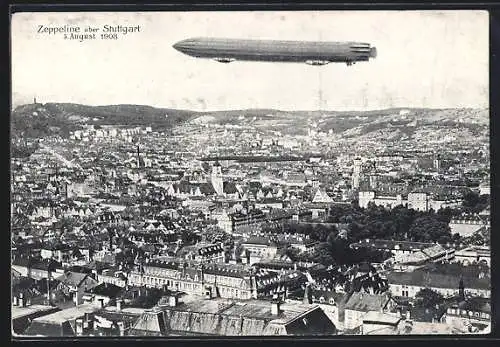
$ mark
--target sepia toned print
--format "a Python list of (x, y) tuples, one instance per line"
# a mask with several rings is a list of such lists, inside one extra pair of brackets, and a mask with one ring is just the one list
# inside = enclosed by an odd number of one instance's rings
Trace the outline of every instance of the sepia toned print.
[(160, 337), (403, 335), (487, 334), (491, 332), (489, 103), (488, 68), (488, 13), (479, 11), (352, 11), (222, 12), (146, 12), (14, 13), (11, 24), (12, 77), (11, 148), (11, 298), (13, 335), (33, 337)]

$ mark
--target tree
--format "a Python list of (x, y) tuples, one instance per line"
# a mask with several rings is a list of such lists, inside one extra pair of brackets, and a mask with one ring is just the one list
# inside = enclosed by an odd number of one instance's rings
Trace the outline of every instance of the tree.
[(422, 242), (433, 242), (437, 241), (443, 243), (451, 242), (451, 234), (450, 229), (448, 223), (442, 222), (431, 216), (423, 216), (415, 219), (408, 230), (410, 238), (415, 241)]
[(471, 213), (478, 213), (485, 209), (489, 204), (489, 195), (479, 195), (478, 193), (472, 191), (466, 192), (463, 197), (463, 201), (462, 205), (464, 212)]
[(439, 305), (443, 304), (444, 300), (443, 296), (440, 294), (430, 289), (426, 288), (425, 288), (421, 290), (414, 296), (417, 300), (417, 305), (421, 307), (428, 308), (435, 308), (437, 304), (438, 305)]
[(335, 265), (337, 264), (333, 256), (330, 246), (325, 242), (323, 242), (318, 245), (315, 250), (312, 260), (326, 266)]

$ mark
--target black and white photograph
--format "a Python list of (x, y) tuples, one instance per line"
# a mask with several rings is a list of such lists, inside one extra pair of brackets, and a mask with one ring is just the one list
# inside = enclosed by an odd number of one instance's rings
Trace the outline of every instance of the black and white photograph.
[(46, 338), (68, 337), (179, 338), (270, 336), (330, 337), (356, 335), (483, 335), (491, 333), (489, 18), (487, 10), (357, 11), (211, 11), (91, 12), (15, 12), (11, 18), (11, 73), (10, 148), (11, 330), (13, 337)]

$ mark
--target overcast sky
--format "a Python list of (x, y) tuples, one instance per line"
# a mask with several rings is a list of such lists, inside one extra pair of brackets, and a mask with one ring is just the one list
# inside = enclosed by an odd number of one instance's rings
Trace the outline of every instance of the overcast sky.
[[(19, 13), (12, 17), (12, 74), (13, 100), (15, 104), (30, 102), (35, 95), (39, 102), (68, 102), (95, 105), (122, 104), (139, 104), (197, 110), (201, 111), (248, 108), (275, 108), (285, 110), (316, 110), (377, 109), (391, 107), (488, 107), (488, 13), (478, 11), (457, 11), (317, 12), (212, 12), (76, 13)], [(377, 47), (378, 58), (350, 66), (332, 63), (324, 66), (314, 66), (298, 63), (233, 62), (228, 64), (186, 56), (172, 48), (173, 43), (188, 38), (201, 36), (264, 39), (341, 41), (346, 40), (367, 42)], [(50, 36), (36, 33), (39, 25), (58, 26), (65, 24), (85, 25), (140, 25), (141, 32), (129, 34), (116, 40), (98, 40), (82, 42), (64, 40), (62, 35)]]

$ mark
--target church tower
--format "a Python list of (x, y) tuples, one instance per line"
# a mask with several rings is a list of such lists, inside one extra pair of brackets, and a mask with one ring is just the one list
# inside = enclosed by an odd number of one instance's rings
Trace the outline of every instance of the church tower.
[(353, 189), (359, 189), (360, 184), (360, 180), (362, 172), (362, 162), (361, 158), (355, 158), (354, 161), (353, 165), (352, 184)]
[(223, 195), (223, 182), (222, 177), (221, 166), (219, 162), (216, 162), (212, 168), (211, 178), (211, 182), (215, 191), (217, 195)]

